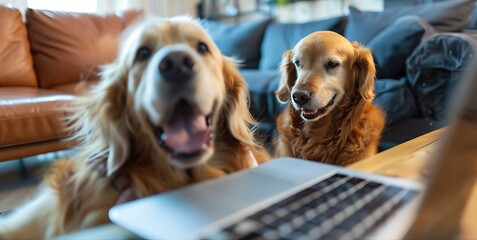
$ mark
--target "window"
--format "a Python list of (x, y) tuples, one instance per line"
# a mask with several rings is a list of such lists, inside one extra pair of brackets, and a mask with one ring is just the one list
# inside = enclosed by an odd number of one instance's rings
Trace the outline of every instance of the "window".
[(97, 0), (27, 0), (27, 5), (29, 8), (40, 9), (44, 9), (61, 11), (78, 12), (97, 12)]

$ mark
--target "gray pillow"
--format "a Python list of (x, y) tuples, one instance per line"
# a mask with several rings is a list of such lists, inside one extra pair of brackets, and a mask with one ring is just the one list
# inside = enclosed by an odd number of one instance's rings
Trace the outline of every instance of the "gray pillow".
[(329, 30), (341, 33), (343, 32), (346, 22), (346, 18), (340, 17), (333, 18), (324, 20), (298, 24), (294, 23), (272, 23), (267, 27), (261, 47), (261, 56), (259, 68), (262, 70), (275, 70), (277, 69), (283, 53), (287, 50), (292, 49), (299, 40), (311, 33), (322, 30)]
[(349, 8), (350, 12), (348, 22), (345, 31), (345, 37), (352, 41), (356, 41), (362, 44), (368, 44), (370, 40), (394, 21), (401, 16), (406, 15), (416, 15), (424, 19), (438, 31), (443, 32), (452, 32), (461, 31), (467, 24), (471, 13), (474, 7), (474, 1), (464, 0), (451, 0), (438, 3), (418, 6), (405, 7), (387, 10), (380, 12), (371, 12), (361, 11), (353, 7)]
[(227, 56), (233, 57), (241, 61), (243, 69), (257, 69), (260, 58), (260, 46), (265, 28), (270, 23), (271, 19), (260, 19), (262, 20), (249, 21), (241, 23), (231, 24), (207, 20), (201, 20), (202, 25), (210, 35), (222, 53)]

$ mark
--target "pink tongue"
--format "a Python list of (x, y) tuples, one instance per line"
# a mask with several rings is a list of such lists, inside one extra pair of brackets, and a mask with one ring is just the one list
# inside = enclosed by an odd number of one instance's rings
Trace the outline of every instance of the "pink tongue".
[(170, 121), (163, 127), (165, 138), (163, 140), (170, 149), (175, 153), (180, 153), (184, 154), (195, 153), (201, 150), (203, 145), (208, 143), (209, 140), (210, 130), (206, 123), (206, 117), (195, 112), (190, 105), (184, 102), (180, 102), (177, 106)]

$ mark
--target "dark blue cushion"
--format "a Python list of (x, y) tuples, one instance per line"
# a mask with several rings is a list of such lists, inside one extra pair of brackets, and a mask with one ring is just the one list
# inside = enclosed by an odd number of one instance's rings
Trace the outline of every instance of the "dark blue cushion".
[(262, 20), (248, 21), (242, 23), (230, 24), (207, 20), (201, 20), (202, 24), (224, 55), (233, 57), (241, 61), (243, 68), (250, 69), (257, 69), (260, 58), (260, 47), (265, 29), (270, 22), (270, 19), (260, 19)]
[(418, 104), (419, 116), (439, 121), (444, 120), (447, 112), (446, 104), (455, 97), (452, 92), (462, 78), (461, 77), (462, 72), (468, 67), (477, 47), (473, 36), (462, 33), (440, 33), (432, 36), (420, 43), (420, 44), (407, 59), (407, 76), (408, 84), (414, 95)]
[(415, 15), (419, 16), (431, 24), (437, 31), (444, 32), (450, 32), (461, 31), (468, 23), (470, 14), (474, 6), (474, 1), (464, 0), (453, 0), (419, 6), (413, 6), (386, 10), (379, 12), (373, 12), (361, 11), (353, 7), (349, 8), (350, 12), (347, 25), (345, 31), (345, 35), (349, 40), (358, 42), (365, 45), (370, 42), (373, 38), (375, 36), (398, 18), (404, 15)]
[(432, 27), (426, 22), (417, 16), (411, 15), (407, 15), (397, 19), (371, 40), (367, 46), (372, 50), (374, 60), (376, 64), (378, 78), (399, 78), (405, 75), (406, 59), (420, 42), (422, 37), (425, 33), (434, 31)]
[(373, 103), (381, 107), (386, 114), (386, 119), (388, 123), (392, 123), (411, 117), (416, 116), (418, 113), (417, 107), (412, 93), (410, 89), (406, 83), (406, 78), (401, 78), (400, 80), (390, 79), (380, 79), (375, 81), (375, 90), (376, 96)]
[(274, 70), (249, 70), (245, 69), (240, 71), (241, 74), (247, 82), (250, 96), (250, 112), (258, 123), (255, 127), (255, 134), (258, 139), (270, 152), (274, 152), (274, 145), (278, 135), (275, 122), (280, 112), (287, 105), (280, 104), (275, 96), (275, 92), (278, 87), (280, 75), (278, 71)]
[(382, 133), (382, 137), (379, 146), (380, 151), (388, 149), (402, 143), (443, 127), (446, 125), (444, 123), (438, 122), (433, 121), (427, 118), (413, 117), (412, 118), (408, 118), (401, 121), (393, 122), (386, 126)]
[(247, 82), (250, 96), (250, 111), (254, 118), (260, 122), (274, 123), (276, 118), (284, 105), (279, 103), (276, 98), (275, 92), (278, 87), (279, 81), (280, 76), (278, 71), (274, 70), (241, 70), (241, 74)]
[(329, 19), (298, 24), (294, 23), (272, 23), (267, 27), (261, 47), (261, 57), (259, 68), (262, 70), (275, 70), (277, 69), (283, 53), (287, 50), (292, 49), (299, 40), (311, 33), (322, 30), (329, 30), (342, 33), (346, 22), (346, 18), (339, 17)]

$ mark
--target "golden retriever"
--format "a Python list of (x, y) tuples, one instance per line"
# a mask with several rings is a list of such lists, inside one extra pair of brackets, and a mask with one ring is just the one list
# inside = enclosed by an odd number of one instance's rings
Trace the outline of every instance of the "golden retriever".
[(384, 114), (381, 109), (372, 105), (375, 73), (375, 67), (370, 50), (362, 47), (356, 43), (351, 43), (339, 34), (327, 30), (310, 34), (297, 43), (293, 49), (285, 52), (281, 64), (281, 79), (276, 95), (280, 102), (288, 106), (277, 118), (277, 126), (279, 133), (279, 137), (276, 151), (278, 156), (289, 156), (339, 165), (347, 165), (376, 153), (385, 119)]
[(152, 195), (200, 181), (220, 177), (239, 170), (249, 168), (268, 159), (268, 153), (258, 146), (250, 129), (254, 122), (248, 110), (246, 82), (239, 74), (234, 62), (222, 55), (209, 36), (197, 22), (185, 17), (167, 19), (151, 18), (140, 21), (127, 30), (122, 39), (117, 59), (102, 70), (100, 83), (77, 101), (71, 119), (75, 132), (74, 139), (79, 142), (79, 154), (72, 159), (57, 162), (45, 178), (38, 196), (5, 219), (0, 220), (0, 238), (17, 239), (47, 238), (98, 225), (108, 223), (108, 210), (118, 202)]

